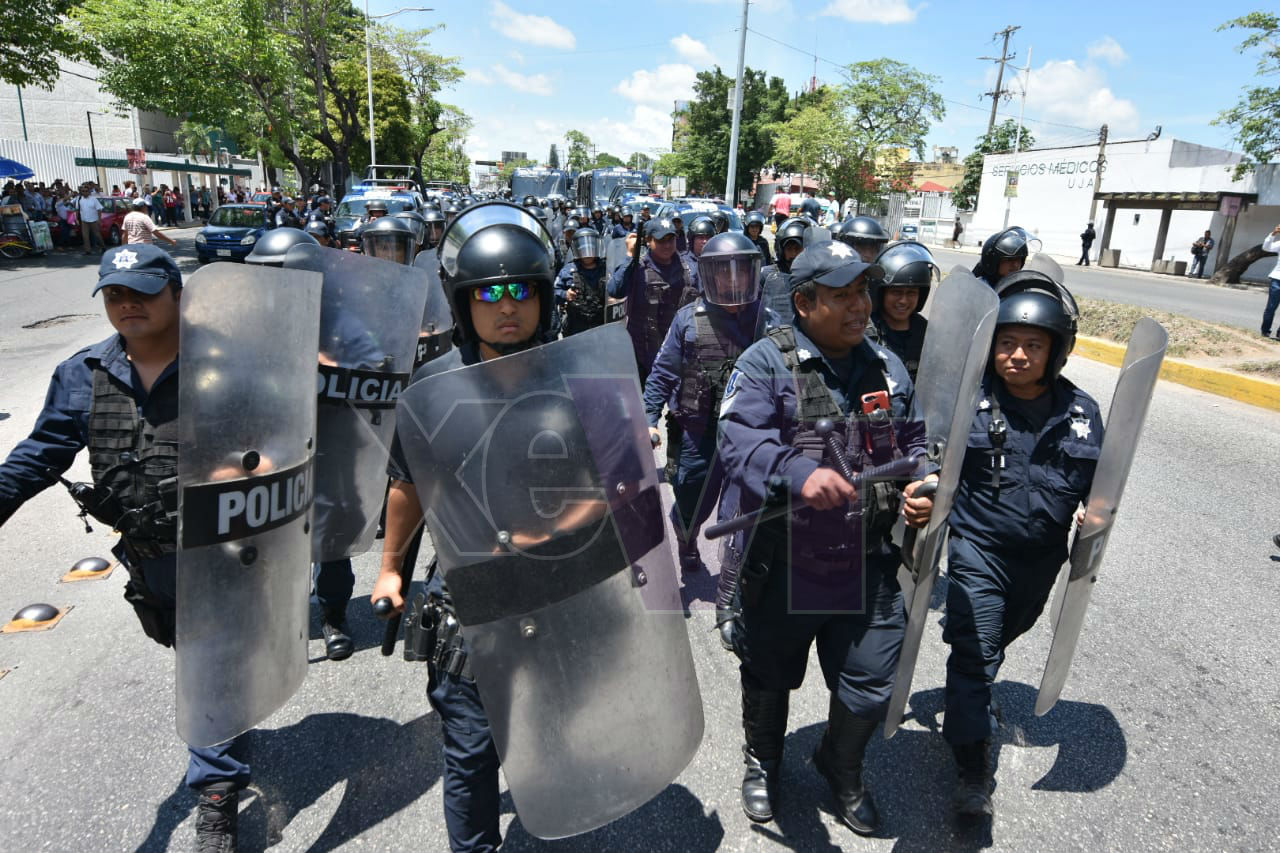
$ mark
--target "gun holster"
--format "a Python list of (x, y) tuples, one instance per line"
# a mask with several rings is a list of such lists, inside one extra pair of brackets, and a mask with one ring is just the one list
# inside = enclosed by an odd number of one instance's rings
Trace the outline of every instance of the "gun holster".
[(423, 661), (435, 667), (437, 673), (446, 673), (454, 676), (471, 677), (470, 669), (466, 665), (468, 655), (462, 644), (461, 627), (451, 604), (445, 599), (434, 594), (426, 595), (420, 593), (413, 599), (406, 612), (404, 652), (404, 660), (414, 662)]

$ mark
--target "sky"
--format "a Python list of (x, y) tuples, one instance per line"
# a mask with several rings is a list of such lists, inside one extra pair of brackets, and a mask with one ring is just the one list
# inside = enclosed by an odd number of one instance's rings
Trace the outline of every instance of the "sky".
[[(1144, 138), (1161, 126), (1164, 135), (1200, 144), (1233, 148), (1231, 131), (1209, 123), (1255, 81), (1256, 56), (1236, 52), (1244, 31), (1215, 31), (1221, 23), (1265, 6), (1231, 0), (1210, 4), (1148, 2), (982, 3), (912, 0), (752, 0), (749, 10), (745, 65), (782, 78), (793, 93), (807, 87), (815, 69), (819, 84), (840, 82), (842, 66), (887, 56), (938, 78), (934, 88), (946, 99), (947, 115), (928, 132), (925, 160), (932, 159), (932, 146), (956, 146), (964, 157), (986, 129), (991, 101), (979, 95), (994, 88), (997, 64), (980, 58), (1000, 55), (1002, 41), (993, 34), (1015, 25), (1005, 83), (1016, 95), (999, 106), (999, 118), (1017, 118), (1025, 85), (1025, 124), (1036, 137), (1036, 147), (1096, 143), (1100, 124), (1108, 123), (1111, 141)], [(466, 147), (472, 159), (497, 159), (502, 151), (524, 151), (541, 162), (570, 129), (584, 131), (600, 150), (625, 158), (634, 150), (656, 155), (670, 148), (672, 103), (692, 96), (695, 73), (718, 65), (730, 76), (736, 71), (742, 0), (647, 0), (643, 3), (510, 0), (435, 0), (433, 12), (406, 12), (389, 20), (406, 29), (444, 24), (427, 42), (435, 52), (458, 57), (466, 79), (439, 97), (465, 110), (476, 122)], [(374, 15), (401, 9), (400, 0), (369, 0)]]

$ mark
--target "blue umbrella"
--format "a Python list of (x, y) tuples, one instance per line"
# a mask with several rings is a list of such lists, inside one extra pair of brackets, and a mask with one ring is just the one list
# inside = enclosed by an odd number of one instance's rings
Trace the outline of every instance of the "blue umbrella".
[(34, 172), (26, 166), (14, 160), (2, 157), (0, 157), (0, 179), (26, 180), (34, 177)]

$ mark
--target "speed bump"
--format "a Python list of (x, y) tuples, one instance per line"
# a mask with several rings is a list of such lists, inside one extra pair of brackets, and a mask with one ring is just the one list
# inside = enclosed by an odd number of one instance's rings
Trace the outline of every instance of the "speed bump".
[(0, 633), (11, 633), (48, 630), (54, 627), (70, 610), (71, 606), (61, 609), (46, 603), (34, 603), (20, 609), (9, 622), (0, 629)]
[(79, 560), (72, 566), (68, 572), (61, 577), (60, 582), (72, 582), (103, 579), (110, 576), (117, 564), (109, 562), (101, 557), (87, 557)]

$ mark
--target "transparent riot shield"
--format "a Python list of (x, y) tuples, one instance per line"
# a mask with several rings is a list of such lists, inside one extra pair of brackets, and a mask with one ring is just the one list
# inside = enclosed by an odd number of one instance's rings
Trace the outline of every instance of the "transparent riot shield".
[(315, 506), (312, 534), (315, 561), (334, 560), (363, 553), (372, 546), (386, 485), (386, 463), (393, 435), (396, 400), (411, 374), (428, 288), (428, 276), (421, 269), (373, 257), (306, 245), (289, 250), (284, 267), (322, 272), (324, 279), (319, 330), (319, 365), (315, 383), (318, 403)]
[(625, 815), (661, 792), (691, 760), (703, 733), (702, 706), (658, 494), (658, 480), (629, 339), (623, 327), (612, 323), (524, 352), (420, 379), (404, 391), (399, 404), (399, 434), (444, 576), (470, 649), (469, 663), (481, 695), (517, 811), (527, 831), (546, 840), (582, 833)]
[(1167, 331), (1150, 317), (1138, 321), (1131, 336), (1106, 423), (1104, 436), (1086, 509), (1084, 522), (1077, 531), (1071, 551), (1068, 570), (1053, 609), (1054, 635), (1035, 707), (1036, 716), (1045, 714), (1056, 704), (1066, 680), (1091, 596), (1114, 523), (1168, 344)]
[(941, 467), (930, 520), (924, 529), (907, 531), (902, 548), (908, 572), (899, 574), (904, 578), (904, 596), (909, 600), (907, 625), (884, 728), (886, 738), (893, 737), (902, 719), (907, 703), (944, 544), (947, 521), (959, 480), (982, 377), (987, 361), (1000, 303), (993, 289), (962, 267), (955, 267), (930, 297), (930, 319), (916, 385), (916, 398), (926, 423), (928, 459)]
[(763, 274), (762, 301), (777, 317), (777, 324), (782, 325), (791, 325), (794, 321), (794, 309), (791, 294), (791, 280), (789, 274), (782, 271), (776, 266), (767, 267)]
[(313, 272), (216, 263), (193, 273), (182, 294), (179, 409), (179, 513), (176, 624), (177, 733), (189, 744), (201, 747), (221, 743), (258, 724), (291, 697), (306, 675), (311, 549), (310, 522), (313, 497), (313, 453), (316, 421), (315, 372), (322, 278)]
[(418, 254), (413, 266), (424, 271), (428, 275), (427, 295), (414, 363), (414, 370), (451, 349), (454, 324), (451, 308), (439, 275), (439, 262), (435, 251), (426, 251)]
[(627, 251), (626, 240), (625, 236), (616, 238), (611, 238), (606, 241), (606, 255), (605, 259), (609, 275), (618, 268), (617, 267), (630, 260), (630, 256)]

